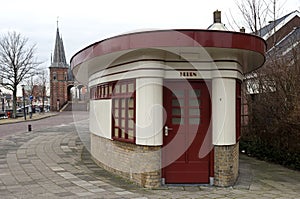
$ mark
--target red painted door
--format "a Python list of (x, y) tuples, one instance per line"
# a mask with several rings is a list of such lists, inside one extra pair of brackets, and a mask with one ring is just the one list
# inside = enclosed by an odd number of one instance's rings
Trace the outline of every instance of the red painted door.
[[(164, 94), (165, 122), (162, 156), (162, 176), (165, 180), (165, 183), (209, 183), (209, 178), (211, 170), (212, 150), (208, 147), (201, 147), (204, 142), (204, 140), (211, 142), (211, 137), (205, 137), (210, 135), (209, 128), (211, 113), (209, 92), (206, 84), (202, 81), (193, 81), (189, 82), (185, 81), (166, 81), (164, 84)], [(199, 154), (200, 148), (202, 149), (203, 158)], [(208, 149), (208, 153), (204, 151)]]

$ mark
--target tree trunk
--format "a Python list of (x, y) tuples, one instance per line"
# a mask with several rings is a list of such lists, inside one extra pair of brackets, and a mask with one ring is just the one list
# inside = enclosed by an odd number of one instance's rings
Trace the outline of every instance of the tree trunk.
[(13, 113), (12, 117), (15, 118), (16, 118), (16, 112), (17, 106), (16, 108), (17, 104), (17, 88), (16, 85), (13, 91)]

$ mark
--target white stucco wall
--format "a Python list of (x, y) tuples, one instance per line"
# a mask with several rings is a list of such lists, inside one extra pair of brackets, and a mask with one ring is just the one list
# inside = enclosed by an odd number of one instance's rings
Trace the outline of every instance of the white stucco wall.
[(137, 78), (136, 81), (136, 144), (140, 145), (157, 146), (162, 145), (162, 139), (163, 117), (163, 105), (162, 107), (163, 101), (163, 82), (162, 78)]
[(110, 99), (106, 100), (90, 100), (90, 109), (89, 116), (90, 120), (89, 125), (90, 132), (94, 134), (105, 138), (112, 139), (111, 131), (112, 121), (112, 101), (113, 100)]
[[(162, 130), (164, 122), (163, 117), (164, 113), (163, 104), (163, 79), (212, 79), (212, 118), (213, 140), (213, 145), (228, 145), (235, 144), (236, 140), (236, 102), (235, 85), (237, 79), (242, 79), (241, 66), (235, 62), (199, 63), (194, 64), (178, 62), (144, 61), (140, 61), (113, 67), (107, 70), (104, 76), (103, 71), (91, 75), (89, 86), (93, 86), (98, 84), (112, 81), (116, 81), (120, 79), (136, 78), (136, 144), (141, 145), (154, 146), (158, 146), (163, 144)], [(91, 103), (91, 121), (90, 128), (92, 133), (107, 138), (111, 139), (111, 100), (96, 100)], [(195, 77), (181, 77), (179, 69), (182, 71), (182, 67), (187, 71), (191, 71), (196, 68), (198, 70)], [(135, 70), (137, 68), (140, 70)]]
[(236, 80), (227, 78), (214, 78), (212, 81), (212, 119), (213, 145), (232, 145), (236, 143)]

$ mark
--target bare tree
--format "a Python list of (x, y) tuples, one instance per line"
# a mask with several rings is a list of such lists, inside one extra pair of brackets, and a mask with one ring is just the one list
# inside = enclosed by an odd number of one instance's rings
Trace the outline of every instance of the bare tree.
[(232, 20), (235, 25), (239, 27), (244, 24), (250, 31), (256, 35), (260, 35), (259, 31), (263, 26), (267, 24), (269, 15), (269, 7), (270, 1), (264, 0), (245, 0), (239, 1), (241, 0), (235, 0), (235, 3), (242, 16), (243, 20), (243, 22), (237, 22), (233, 16), (231, 15)]
[(276, 20), (281, 13), (285, 3), (280, 0), (243, 0), (235, 2), (243, 17), (243, 21), (253, 34), (267, 38), (268, 47), (268, 51), (266, 55), (266, 62), (263, 67), (247, 75), (244, 84), (244, 91), (248, 92), (243, 94), (244, 106), (246, 110), (245, 115), (247, 119), (244, 125), (243, 134), (241, 142), (253, 155), (300, 169), (299, 139), (300, 135), (300, 88), (299, 84), (300, 74), (300, 28), (296, 27), (290, 31), (288, 35), (279, 35), (276, 29)]
[(46, 96), (47, 88), (47, 83), (49, 79), (48, 75), (47, 70), (43, 70), (39, 73), (38, 80), (39, 83), (38, 83), (41, 95), (42, 103), (42, 104), (41, 112), (45, 112), (44, 111), (45, 104), (44, 104)]
[[(282, 2), (284, 0), (235, 0), (235, 2), (236, 6), (242, 17), (241, 17), (240, 21), (237, 21), (237, 17), (232, 15), (231, 10), (229, 18), (226, 14), (228, 22), (230, 22), (229, 25), (233, 29), (240, 29), (241, 26), (244, 26), (249, 29), (251, 33), (260, 36), (262, 36), (260, 31), (259, 30), (268, 24), (274, 22), (277, 18), (278, 16), (282, 14), (281, 12), (284, 7), (286, 0)], [(275, 27), (275, 23), (273, 27), (274, 28), (274, 32), (276, 32)]]
[(33, 75), (36, 68), (42, 63), (35, 60), (35, 52), (36, 46), (34, 45), (28, 47), (28, 39), (15, 32), (9, 32), (0, 39), (0, 76), (3, 80), (2, 85), (13, 92), (13, 116), (15, 119), (16, 115), (17, 89), (17, 86), (24, 80)]
[(37, 81), (35, 77), (33, 76), (29, 77), (31, 78), (26, 79), (26, 82), (25, 80), (26, 87), (25, 91), (27, 94), (28, 95), (33, 95), (35, 84), (36, 86)]
[(251, 108), (249, 130), (243, 136), (247, 139), (259, 144), (263, 155), (272, 160), (284, 164), (300, 169), (299, 149), (300, 135), (300, 87), (299, 83), (300, 75), (300, 28), (298, 27), (293, 31), (285, 41), (282, 41), (279, 46), (269, 51), (267, 55), (267, 61), (264, 66), (255, 73), (257, 75), (250, 81), (248, 81), (248, 86), (252, 91), (256, 91), (256, 94), (248, 95), (248, 103)]
[(32, 96), (34, 100), (41, 101), (42, 101), (41, 113), (42, 112), (44, 111), (44, 103), (46, 96), (47, 88), (47, 84), (49, 77), (46, 69), (41, 69), (36, 72), (35, 76), (33, 76), (27, 79), (26, 82), (27, 87), (26, 88), (26, 92), (28, 96)]

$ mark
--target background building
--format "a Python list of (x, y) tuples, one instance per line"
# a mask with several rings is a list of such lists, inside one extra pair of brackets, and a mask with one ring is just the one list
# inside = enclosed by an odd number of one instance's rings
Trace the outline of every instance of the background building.
[(87, 110), (87, 91), (85, 86), (75, 81), (72, 74), (69, 64), (67, 64), (63, 42), (59, 32), (59, 28), (57, 27), (56, 37), (53, 58), (51, 56), (51, 66), (49, 67), (50, 71), (50, 111), (69, 110), (67, 111), (74, 110)]
[(53, 111), (59, 111), (67, 102), (71, 100), (71, 89), (74, 85), (74, 80), (69, 66), (66, 61), (65, 52), (62, 38), (61, 37), (59, 32), (59, 28), (57, 27), (56, 37), (54, 50), (53, 59), (51, 56), (51, 66), (49, 67), (50, 71), (50, 110)]
[(268, 25), (259, 30), (259, 34), (266, 40), (267, 44), (266, 62), (261, 68), (246, 76), (243, 100), (242, 122), (243, 130), (241, 144), (241, 149), (247, 153), (262, 159), (271, 161), (297, 169), (300, 169), (300, 129), (300, 107), (299, 103), (300, 99), (300, 88), (299, 84), (300, 74), (300, 11), (294, 11), (269, 23)]

